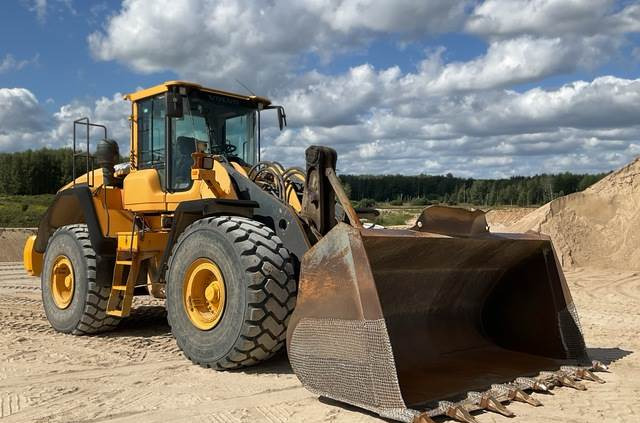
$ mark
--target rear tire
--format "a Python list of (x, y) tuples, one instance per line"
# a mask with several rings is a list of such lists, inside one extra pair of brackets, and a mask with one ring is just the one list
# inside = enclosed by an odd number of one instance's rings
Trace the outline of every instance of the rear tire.
[[(98, 282), (98, 278), (110, 279), (110, 275), (98, 273), (96, 263), (96, 254), (91, 244), (88, 227), (84, 224), (62, 226), (50, 237), (44, 257), (43, 270), (41, 277), (42, 296), (44, 309), (46, 316), (53, 328), (60, 332), (81, 335), (98, 333), (113, 329), (119, 324), (119, 318), (106, 315), (106, 309), (107, 302), (110, 292), (111, 281), (102, 281)], [(70, 270), (72, 282), (68, 284), (68, 291), (62, 294), (62, 302), (59, 288), (54, 287), (56, 279), (53, 275), (54, 267), (60, 268), (59, 263), (65, 263), (61, 268)]]
[[(286, 337), (286, 328), (295, 304), (297, 289), (293, 259), (281, 241), (271, 229), (261, 223), (247, 218), (226, 216), (201, 219), (188, 227), (178, 239), (173, 248), (167, 271), (167, 308), (169, 324), (179, 346), (188, 358), (199, 365), (221, 369), (232, 369), (253, 365), (270, 358), (283, 347)], [(211, 318), (209, 328), (203, 330), (201, 322), (193, 320), (193, 303), (188, 300), (190, 272), (202, 262), (213, 263), (220, 272), (224, 282), (222, 315), (218, 320)], [(215, 310), (218, 303), (213, 302), (211, 308)]]

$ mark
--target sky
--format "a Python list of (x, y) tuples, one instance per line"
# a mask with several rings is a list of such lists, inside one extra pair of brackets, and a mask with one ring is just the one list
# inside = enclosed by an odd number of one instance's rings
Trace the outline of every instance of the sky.
[(640, 153), (640, 1), (588, 0), (262, 0), (109, 0), (5, 0), (0, 15), (0, 152), (71, 145), (73, 120), (87, 115), (93, 122), (106, 124), (123, 152), (128, 151), (130, 104), (123, 99), (123, 94), (173, 79), (182, 79), (225, 90), (247, 93), (248, 89), (286, 107), (289, 126), (280, 133), (274, 116), (264, 115), (262, 158), (300, 166), (304, 165), (304, 150), (310, 145), (327, 145), (338, 150), (338, 170), (343, 173), (378, 174), (445, 174), (491, 178), (554, 172), (606, 172), (626, 164)]

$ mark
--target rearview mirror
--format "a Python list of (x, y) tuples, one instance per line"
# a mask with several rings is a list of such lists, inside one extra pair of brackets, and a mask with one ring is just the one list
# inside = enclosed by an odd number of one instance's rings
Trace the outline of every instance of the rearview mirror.
[(166, 117), (179, 118), (183, 117), (183, 104), (182, 97), (178, 93), (168, 92), (166, 94)]
[(278, 121), (279, 125), (279, 129), (282, 131), (284, 127), (287, 127), (286, 114), (283, 106), (277, 106)]

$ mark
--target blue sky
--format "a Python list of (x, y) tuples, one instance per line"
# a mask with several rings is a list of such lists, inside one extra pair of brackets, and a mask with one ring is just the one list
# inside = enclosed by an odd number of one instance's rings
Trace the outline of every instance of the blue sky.
[(187, 0), (142, 1), (19, 0), (6, 2), (0, 17), (0, 113), (0, 151), (69, 145), (71, 119), (86, 114), (109, 125), (124, 150), (128, 144), (127, 107), (121, 94), (177, 77), (234, 91), (244, 91), (236, 79), (287, 107), (290, 127), (282, 133), (266, 127), (263, 157), (281, 159), (287, 164), (302, 164), (304, 148), (313, 143), (327, 144), (339, 150), (342, 171), (360, 173), (447, 173), (493, 177), (569, 170), (592, 172), (614, 169), (640, 154), (640, 80), (640, 4), (636, 1), (592, 0), (497, 0), (452, 2), (447, 0), (301, 0), (293, 4), (278, 0), (272, 2)]
[(101, 28), (105, 18), (120, 9), (120, 3), (116, 1), (77, 1), (68, 3), (60, 2), (48, 2), (44, 18), (39, 18), (34, 8), (34, 2), (10, 0), (3, 8), (0, 18), (0, 60), (9, 54), (19, 61), (36, 59), (34, 63), (29, 64), (18, 70), (0, 73), (0, 87), (27, 87), (41, 99), (53, 99), (55, 103), (43, 103), (51, 112), (61, 105), (77, 99), (88, 99), (111, 95), (115, 92), (125, 92), (140, 86), (154, 85), (163, 80), (174, 78), (175, 74), (171, 72), (161, 72), (151, 75), (130, 71), (125, 65), (115, 62), (96, 61), (92, 58), (87, 42), (88, 34)]

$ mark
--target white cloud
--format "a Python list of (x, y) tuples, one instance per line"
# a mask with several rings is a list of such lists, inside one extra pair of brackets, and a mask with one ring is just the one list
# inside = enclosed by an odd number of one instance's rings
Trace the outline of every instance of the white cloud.
[(472, 3), (468, 1), (435, 0), (429, 1), (397, 0), (307, 0), (306, 4), (307, 8), (311, 13), (316, 14), (333, 29), (346, 33), (362, 29), (380, 32), (398, 32), (435, 33), (458, 29), (466, 18), (465, 8)]
[[(483, 2), (439, 0), (316, 0), (253, 2), (246, 0), (125, 0), (120, 10), (108, 17), (101, 29), (87, 37), (91, 53), (98, 60), (117, 61), (142, 74), (169, 70), (181, 78), (229, 89), (241, 90), (236, 78), (260, 94), (266, 94), (287, 107), (290, 127), (280, 134), (264, 117), (263, 158), (280, 160), (290, 165), (303, 165), (305, 147), (314, 143), (335, 147), (340, 153), (338, 165), (342, 172), (369, 173), (451, 172), (457, 175), (498, 176), (567, 170), (580, 171), (610, 170), (639, 153), (640, 80), (602, 76), (589, 81), (577, 81), (554, 88), (531, 88), (524, 92), (515, 91), (516, 86), (582, 70), (592, 72), (617, 57), (629, 43), (628, 33), (640, 31), (640, 4), (610, 0), (487, 0)], [(469, 59), (452, 61), (445, 47), (431, 48), (413, 70), (396, 66), (378, 68), (368, 63), (356, 64), (343, 73), (330, 75), (309, 67), (313, 63), (330, 64), (337, 55), (364, 51), (374, 40), (389, 38), (400, 44), (428, 39), (437, 33), (463, 31), (486, 42), (486, 50)], [(130, 109), (117, 95), (90, 103), (76, 102), (63, 106), (52, 116), (42, 115), (48, 126), (40, 130), (43, 145), (67, 145), (70, 141), (70, 120), (86, 114), (95, 120), (108, 122), (125, 152), (129, 133), (125, 118)]]
[[(268, 124), (273, 117), (265, 116), (263, 155), (265, 159), (276, 159), (290, 165), (303, 165), (305, 147), (313, 144), (330, 145), (339, 151), (339, 171), (353, 173), (453, 173), (457, 175), (495, 177), (555, 171), (605, 171), (621, 165), (639, 152), (640, 127), (636, 118), (640, 113), (640, 81), (603, 76), (590, 82), (579, 81), (551, 90), (535, 88), (522, 93), (505, 90), (495, 90), (414, 100), (410, 103), (427, 106), (406, 110), (404, 102), (391, 103), (388, 99), (403, 83), (402, 75), (391, 77), (396, 71), (379, 71), (367, 66), (349, 73), (339, 80), (348, 90), (335, 85), (331, 90), (340, 94), (314, 102), (300, 94), (300, 105), (313, 108), (317, 114), (332, 113), (331, 107), (348, 98), (361, 85), (378, 87), (380, 92), (360, 103), (365, 113), (353, 113), (357, 117), (344, 124), (336, 124), (319, 115), (329, 126), (314, 125), (313, 120), (301, 125), (293, 125), (282, 133)], [(72, 138), (72, 120), (88, 115), (92, 122), (106, 124), (112, 137), (118, 141), (124, 155), (128, 150), (129, 129), (127, 117), (131, 109), (120, 93), (91, 102), (75, 102), (64, 105), (51, 115), (43, 110), (34, 94), (23, 88), (0, 89), (0, 151), (43, 147), (70, 146)], [(290, 123), (295, 124), (295, 106), (289, 105)], [(297, 112), (302, 116), (311, 116), (310, 111)], [(318, 91), (312, 88), (307, 95), (312, 97)]]
[[(362, 104), (371, 102), (377, 91), (376, 87), (359, 85), (365, 91), (351, 92), (348, 103), (336, 104), (329, 100), (337, 95), (330, 87), (343, 84), (338, 80), (346, 76), (323, 75), (313, 71), (301, 74), (299, 70), (310, 53), (329, 61), (333, 54), (362, 46), (373, 37), (398, 32), (408, 37), (461, 28), (470, 2), (430, 1), (313, 0), (260, 3), (233, 1), (160, 0), (151, 3), (134, 0), (125, 0), (120, 11), (108, 19), (103, 30), (91, 34), (88, 39), (92, 54), (99, 60), (117, 60), (143, 73), (171, 70), (183, 78), (240, 90), (239, 80), (255, 91), (296, 102), (310, 89), (317, 89), (318, 103), (329, 107), (334, 115), (321, 114), (327, 121), (319, 124), (343, 124), (354, 119), (352, 111), (362, 111)], [(630, 6), (615, 14), (608, 13), (611, 1), (600, 0), (588, 7), (585, 2), (547, 0), (511, 4), (490, 0), (476, 6), (466, 26), (468, 30), (485, 36), (512, 35), (490, 39), (486, 52), (466, 62), (444, 62), (444, 49), (437, 49), (421, 63), (417, 72), (405, 74), (405, 84), (425, 95), (489, 89), (536, 81), (553, 75), (570, 73), (580, 69), (591, 69), (607, 61), (618, 52), (624, 41), (618, 31), (592, 31), (614, 19), (629, 28), (633, 27), (634, 8)], [(525, 21), (529, 13), (535, 18), (529, 25), (508, 26), (512, 14), (514, 22)], [(351, 69), (365, 79), (371, 74), (364, 65)], [(316, 119), (318, 115), (312, 107), (301, 107), (312, 113), (302, 120)], [(389, 69), (391, 79), (400, 73), (399, 69)]]
[[(300, 164), (304, 147), (313, 144), (330, 145), (338, 150), (340, 171), (360, 173), (390, 173), (451, 172), (458, 175), (502, 176), (515, 174), (571, 170), (578, 171), (604, 171), (613, 169), (636, 155), (640, 129), (637, 117), (640, 113), (640, 81), (611, 77), (599, 77), (590, 82), (578, 81), (550, 90), (535, 88), (522, 93), (506, 90), (494, 90), (420, 98), (420, 90), (414, 89), (414, 95), (395, 102), (389, 99), (412, 92), (408, 80), (415, 83), (418, 79), (396, 74), (390, 70), (377, 72), (368, 65), (331, 80), (334, 85), (328, 87), (325, 80), (320, 81), (321, 88), (311, 87), (294, 95), (298, 102), (288, 103), (291, 128), (272, 140), (266, 136), (265, 157), (278, 158), (289, 164)], [(356, 102), (362, 109), (348, 115), (353, 118), (339, 125), (335, 108), (349, 100), (353, 92), (369, 92), (368, 86), (378, 87), (375, 96), (369, 96), (367, 102)], [(326, 91), (345, 94), (331, 96), (315, 94)]]
[(592, 35), (610, 33), (621, 33), (632, 32), (640, 30), (640, 4), (628, 4), (619, 11), (616, 7), (616, 1), (612, 0), (487, 0), (477, 5), (466, 24), (466, 29), (470, 32), (485, 36), (511, 37), (526, 34), (531, 34), (545, 37), (564, 35)]
[[(108, 132), (108, 137), (117, 141), (119, 145), (121, 154), (126, 155), (129, 150), (130, 132), (128, 118), (131, 112), (130, 103), (124, 100), (122, 93), (117, 93), (110, 97), (101, 97), (92, 103), (80, 102), (75, 102), (61, 106), (58, 111), (53, 114), (55, 121), (55, 126), (50, 132), (50, 142), (56, 145), (71, 146), (73, 137), (73, 121), (82, 117), (88, 117), (92, 123), (106, 125)], [(102, 129), (94, 129), (91, 136), (92, 144), (103, 136)], [(79, 131), (78, 135), (82, 136), (85, 134)]]
[(597, 36), (573, 40), (571, 44), (559, 38), (533, 38), (529, 36), (522, 36), (517, 38), (495, 41), (490, 44), (485, 54), (467, 62), (442, 63), (442, 50), (433, 54), (420, 65), (419, 74), (412, 76), (422, 81), (422, 91), (429, 93), (445, 93), (453, 91), (465, 91), (489, 89), (537, 80), (552, 75), (572, 72), (578, 69), (592, 66), (606, 56), (605, 52), (614, 50), (610, 45), (611, 41)]
[(0, 88), (0, 148), (14, 147), (18, 147), (20, 144), (15, 144), (11, 137), (21, 133), (42, 132), (46, 127), (46, 123), (44, 118), (44, 113), (36, 97), (29, 90), (22, 88)]
[(332, 76), (313, 73), (306, 75), (303, 82), (298, 80), (299, 87), (293, 89), (283, 98), (277, 100), (286, 105), (290, 105), (290, 116), (294, 125), (311, 124), (318, 126), (337, 126), (356, 122), (360, 118), (359, 113), (368, 113), (370, 107), (379, 105), (384, 95), (390, 90), (387, 84), (394, 82), (396, 86), (401, 73), (397, 67), (378, 72), (370, 65), (366, 64), (352, 68), (343, 75)]
[(29, 10), (35, 13), (38, 21), (43, 22), (46, 20), (47, 12), (47, 0), (32, 0), (30, 5)]
[[(465, 114), (467, 130), (476, 134), (495, 134), (497, 130), (502, 133), (526, 133), (554, 131), (561, 127), (567, 127), (587, 129), (596, 128), (624, 128), (639, 124), (637, 117), (640, 113), (640, 80), (631, 80), (607, 76), (597, 78), (591, 82), (577, 81), (554, 90), (532, 89), (524, 93), (510, 92), (501, 93), (499, 98), (489, 98), (476, 104), (476, 110), (470, 110)], [(476, 112), (479, 107), (482, 113)]]
[(22, 0), (25, 4), (30, 12), (35, 13), (37, 20), (42, 24), (46, 23), (50, 11), (57, 12), (58, 14), (67, 12), (73, 15), (79, 14), (73, 5), (73, 0)]
[[(117, 93), (112, 98), (102, 97), (92, 103), (75, 102), (61, 106), (57, 112), (50, 114), (43, 109), (35, 95), (26, 88), (0, 88), (0, 151), (11, 151), (33, 149), (44, 147), (71, 147), (73, 136), (73, 120), (87, 116), (94, 123), (105, 124), (109, 130), (109, 137), (115, 139), (119, 142), (121, 153), (126, 154), (129, 148), (129, 130), (127, 117), (130, 113), (129, 103), (124, 101), (121, 94)], [(97, 131), (92, 134), (92, 140), (95, 144), (102, 134)]]
[(6, 54), (4, 58), (0, 60), (0, 74), (7, 72), (20, 70), (29, 65), (37, 64), (39, 59), (39, 55), (37, 53), (32, 59), (17, 60), (14, 56), (10, 54)]
[(336, 53), (352, 50), (362, 46), (376, 34), (392, 32), (412, 36), (453, 29), (462, 25), (466, 2), (453, 2), (446, 0), (425, 2), (419, 1), (321, 0), (254, 2), (247, 0), (198, 1), (194, 0), (159, 0), (152, 2), (136, 0), (125, 0), (120, 12), (109, 18), (102, 31), (92, 33), (87, 39), (92, 53), (98, 60), (117, 60), (140, 72), (147, 73), (166, 70), (172, 70), (187, 78), (228, 87), (237, 87), (236, 78), (254, 90), (267, 93), (287, 85), (304, 63), (307, 55), (315, 55), (327, 61)]

